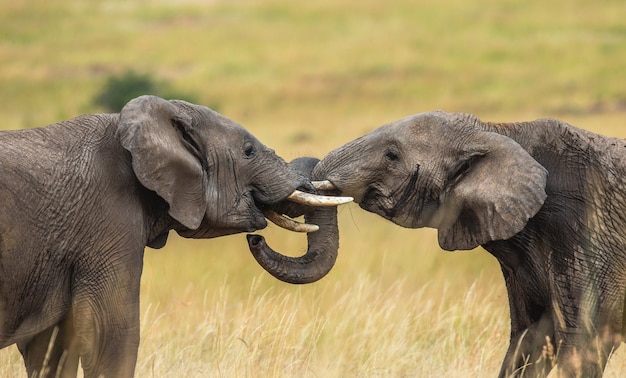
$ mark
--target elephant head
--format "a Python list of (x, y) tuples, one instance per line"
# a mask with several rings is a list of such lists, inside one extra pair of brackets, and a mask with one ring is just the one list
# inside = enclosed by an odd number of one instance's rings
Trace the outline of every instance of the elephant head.
[(511, 138), (484, 129), (477, 118), (467, 115), (437, 111), (412, 116), (384, 125), (332, 151), (319, 163), (317, 170), (323, 178), (329, 180), (342, 195), (350, 195), (363, 209), (377, 214), (401, 226), (409, 228), (430, 227), (438, 229), (439, 245), (445, 250), (470, 249), (490, 241), (508, 239), (523, 229), (529, 219), (537, 213), (547, 197), (545, 191), (547, 171)]
[[(152, 96), (142, 96), (128, 103), (122, 110), (119, 117), (118, 135), (122, 145), (131, 154), (133, 171), (141, 184), (158, 195), (167, 205), (167, 213), (175, 222), (173, 227), (181, 236), (193, 238), (209, 238), (242, 232), (250, 232), (267, 227), (264, 211), (286, 199), (303, 201), (314, 205), (330, 201), (332, 205), (337, 206), (337, 199), (311, 195), (304, 192), (314, 190), (309, 179), (294, 169), (237, 123), (205, 107), (176, 100), (168, 101)], [(314, 259), (307, 253), (304, 265), (317, 272), (319, 263), (323, 265), (322, 271), (329, 269), (328, 262), (316, 254)], [(167, 237), (167, 228), (148, 241), (150, 246), (157, 247), (164, 245)], [(261, 264), (267, 269), (275, 268), (281, 271), (271, 273), (287, 281), (291, 280), (291, 275), (280, 267), (269, 264)], [(331, 255), (336, 255), (336, 249)]]

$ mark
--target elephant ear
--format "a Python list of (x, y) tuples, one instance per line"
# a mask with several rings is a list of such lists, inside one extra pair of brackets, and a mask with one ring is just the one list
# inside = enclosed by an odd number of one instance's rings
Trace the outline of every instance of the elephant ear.
[(189, 116), (183, 113), (172, 103), (154, 96), (142, 96), (130, 101), (121, 111), (118, 129), (118, 136), (123, 147), (131, 153), (133, 171), (142, 185), (155, 192), (169, 204), (169, 214), (186, 227), (190, 229), (198, 229), (206, 211), (207, 202), (205, 186), (206, 177), (196, 151), (192, 151), (195, 144), (187, 142), (192, 120)]
[(446, 192), (442, 197), (439, 213), (441, 217), (438, 228), (439, 244), (444, 250), (460, 250), (471, 249), (491, 241), (508, 239), (522, 230), (530, 219), (538, 212), (547, 197), (545, 190), (547, 177), (547, 170), (535, 160), (515, 141), (505, 136), (491, 132), (479, 132), (475, 144), (469, 143), (463, 155), (454, 165)]

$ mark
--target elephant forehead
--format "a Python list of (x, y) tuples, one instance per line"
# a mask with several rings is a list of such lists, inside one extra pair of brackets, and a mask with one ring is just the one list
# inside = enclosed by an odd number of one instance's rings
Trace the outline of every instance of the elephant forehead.
[(207, 125), (203, 126), (202, 130), (205, 134), (208, 142), (220, 140), (226, 143), (222, 146), (231, 148), (236, 146), (231, 143), (249, 141), (253, 143), (260, 143), (254, 135), (253, 135), (242, 126), (231, 120), (225, 117), (221, 116), (219, 117), (212, 117), (211, 121), (207, 122)]
[(180, 101), (175, 102), (183, 112), (189, 115), (193, 119), (194, 127), (199, 130), (204, 130), (214, 132), (220, 132), (232, 134), (241, 137), (252, 137), (252, 135), (242, 126), (233, 120), (207, 107), (187, 103)]
[(388, 138), (417, 141), (430, 138), (442, 132), (442, 123), (434, 120), (422, 114), (420, 114), (404, 118), (375, 130), (374, 134), (380, 138), (384, 137)]
[(421, 113), (401, 119), (393, 123), (399, 127), (409, 127), (424, 133), (443, 134), (450, 132), (472, 129), (476, 119), (476, 118), (467, 114), (459, 113), (449, 113), (441, 111), (433, 111), (431, 112)]

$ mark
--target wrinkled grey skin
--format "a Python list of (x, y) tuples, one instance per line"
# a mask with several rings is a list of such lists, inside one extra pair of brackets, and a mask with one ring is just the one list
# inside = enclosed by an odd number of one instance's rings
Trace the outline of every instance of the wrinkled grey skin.
[[(284, 201), (273, 208), (275, 211), (293, 218), (304, 215), (306, 223), (318, 225), (320, 229), (316, 232), (307, 234), (307, 250), (306, 254), (297, 258), (288, 257), (275, 251), (267, 244), (262, 236), (251, 234), (247, 236), (249, 247), (251, 252), (259, 264), (279, 280), (295, 284), (304, 284), (316, 281), (325, 276), (335, 264), (339, 246), (339, 236), (336, 207), (312, 207), (299, 205), (288, 201)], [(319, 174), (315, 169), (320, 159), (308, 157), (296, 158), (289, 164), (293, 169), (312, 180), (319, 180)], [(333, 193), (318, 193), (322, 194), (335, 194)]]
[(546, 374), (552, 368), (541, 359), (541, 350), (549, 335), (558, 354), (557, 361), (561, 376), (571, 376), (577, 373), (584, 377), (601, 376), (609, 353), (620, 345), (624, 332), (624, 303), (626, 280), (626, 141), (594, 134), (553, 119), (543, 119), (521, 123), (484, 123), (471, 115), (446, 113), (438, 111), (411, 116), (383, 126), (330, 152), (318, 166), (344, 195), (353, 196), (362, 208), (408, 228), (430, 227), (438, 229), (439, 245), (446, 250), (470, 249), (480, 245), (499, 260), (508, 291), (511, 320), (510, 344), (499, 376), (518, 375), (533, 376)]
[(139, 293), (144, 247), (163, 247), (170, 229), (189, 238), (209, 238), (261, 229), (267, 224), (262, 211), (279, 203), (296, 188), (311, 188), (310, 182), (238, 124), (207, 108), (180, 101), (168, 101), (152, 96), (142, 96), (128, 103), (119, 114), (87, 115), (45, 127), (27, 130), (0, 132), (0, 348), (16, 343), (24, 358), (29, 376), (76, 376), (79, 357), (86, 377), (132, 377), (135, 366), (139, 341)]

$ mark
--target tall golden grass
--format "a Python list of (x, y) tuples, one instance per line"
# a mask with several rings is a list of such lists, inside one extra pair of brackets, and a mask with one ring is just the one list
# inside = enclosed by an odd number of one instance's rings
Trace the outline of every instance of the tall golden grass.
[[(626, 2), (619, 0), (597, 2), (565, 1), (436, 0), (383, 2), (371, 0), (292, 2), (284, 0), (255, 0), (198, 2), (165, 0), (80, 2), (0, 0), (0, 113), (3, 129), (39, 126), (99, 110), (90, 101), (109, 75), (131, 70), (150, 73), (198, 96), (203, 104), (217, 104), (220, 112), (238, 121), (287, 160), (304, 155), (319, 156), (383, 123), (414, 113), (436, 109), (474, 113), (485, 120), (512, 121), (552, 116), (600, 133), (626, 138), (626, 97), (626, 32), (623, 21)], [(361, 210), (354, 204), (340, 207), (341, 246), (336, 268), (320, 282), (304, 286), (289, 286), (266, 275), (249, 254), (243, 234), (205, 241), (186, 240), (173, 235), (164, 250), (146, 250), (141, 299), (142, 338), (137, 367), (137, 377), (469, 377), (496, 376), (508, 342), (508, 304), (498, 262), (481, 249), (450, 253), (439, 250), (434, 230), (405, 230)], [(290, 254), (303, 253), (304, 236), (288, 234), (271, 226), (261, 232), (273, 247)], [(0, 351), (0, 377), (22, 377), (26, 374), (15, 346)], [(626, 370), (625, 348), (621, 347), (609, 362), (607, 377), (620, 377)]]

